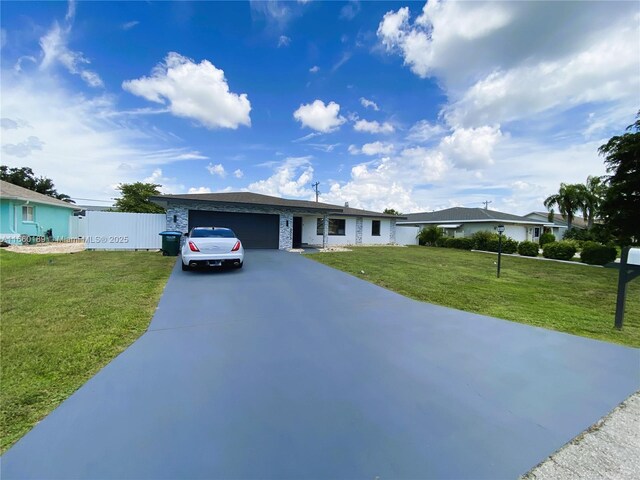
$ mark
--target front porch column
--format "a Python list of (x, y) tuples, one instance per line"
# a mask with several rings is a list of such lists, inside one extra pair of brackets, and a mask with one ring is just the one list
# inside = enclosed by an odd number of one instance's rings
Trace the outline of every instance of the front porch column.
[(328, 244), (328, 236), (329, 220), (327, 214), (323, 215), (323, 248), (326, 248)]

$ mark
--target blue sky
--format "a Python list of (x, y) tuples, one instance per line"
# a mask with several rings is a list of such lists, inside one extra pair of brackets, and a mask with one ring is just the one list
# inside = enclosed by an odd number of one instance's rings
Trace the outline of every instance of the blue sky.
[(84, 204), (116, 197), (116, 184), (147, 180), (161, 184), (164, 193), (233, 191), (244, 190), (290, 198), (314, 199), (311, 183), (320, 181), (321, 201), (378, 210), (391, 206), (405, 213), (459, 206), (478, 207), (487, 199), (491, 208), (521, 214), (542, 209), (542, 199), (557, 190), (560, 182), (579, 182), (605, 171), (596, 148), (633, 121), (640, 104), (640, 8), (637, 2), (301, 2), (2, 2), (1, 32), (2, 104), (2, 164), (32, 167), (37, 174), (52, 178), (58, 189)]

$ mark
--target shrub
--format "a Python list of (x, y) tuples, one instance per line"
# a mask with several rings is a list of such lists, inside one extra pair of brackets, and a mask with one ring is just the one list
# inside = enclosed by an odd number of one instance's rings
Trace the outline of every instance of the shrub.
[(433, 246), (437, 245), (437, 241), (444, 235), (441, 229), (435, 226), (429, 226), (431, 227), (421, 229), (417, 237), (420, 245)]
[(538, 256), (539, 244), (535, 242), (526, 241), (522, 241), (518, 246), (517, 250), (520, 255), (525, 256), (534, 257)]
[(439, 238), (438, 238), (435, 243), (435, 246), (438, 247), (447, 247), (447, 242), (449, 238), (444, 236)]
[(581, 262), (592, 265), (603, 265), (615, 261), (617, 254), (617, 250), (615, 246), (609, 245), (609, 246), (600, 244), (595, 242), (585, 242), (581, 254), (580, 253)]
[[(512, 254), (516, 253), (518, 246), (518, 242), (512, 238), (506, 237), (502, 237), (502, 245), (501, 249), (502, 253)], [(499, 236), (495, 234), (495, 238), (492, 238), (488, 243), (486, 250), (493, 252), (498, 252), (499, 246)]]
[(581, 251), (582, 247), (585, 242), (580, 240), (570, 239), (568, 240), (563, 240), (564, 243), (572, 245), (578, 252)]
[(565, 260), (569, 260), (572, 259), (576, 252), (575, 246), (567, 242), (562, 241), (558, 242), (553, 242), (545, 244), (543, 248), (543, 255), (545, 258)]
[(551, 233), (547, 232), (549, 233), (544, 233), (540, 236), (539, 241), (540, 246), (542, 247), (546, 244), (548, 243), (555, 242), (556, 241), (555, 236)]
[(474, 241), (474, 249), (479, 250), (488, 250), (488, 245), (491, 240), (495, 237), (497, 240), (497, 234), (487, 231), (479, 231), (472, 234), (470, 238)]
[(473, 239), (461, 237), (462, 238), (447, 238), (446, 245), (444, 245), (448, 248), (452, 248), (466, 250), (471, 250), (474, 244)]
[(563, 235), (563, 240), (578, 240), (582, 241), (593, 240), (592, 234), (587, 230), (579, 228), (573, 227), (571, 230), (567, 230)]

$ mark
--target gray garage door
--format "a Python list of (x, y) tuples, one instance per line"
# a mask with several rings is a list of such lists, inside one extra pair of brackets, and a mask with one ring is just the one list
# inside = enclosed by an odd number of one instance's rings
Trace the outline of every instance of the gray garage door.
[(245, 248), (279, 249), (279, 215), (271, 214), (238, 213), (224, 212), (217, 212), (197, 210), (189, 210), (189, 230), (194, 227), (199, 226), (214, 226), (231, 228), (242, 242)]

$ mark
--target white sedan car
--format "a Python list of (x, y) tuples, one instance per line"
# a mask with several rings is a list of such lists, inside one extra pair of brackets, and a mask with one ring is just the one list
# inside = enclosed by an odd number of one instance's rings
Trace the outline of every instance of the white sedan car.
[(244, 259), (244, 250), (241, 242), (230, 228), (214, 227), (195, 227), (190, 232), (185, 234), (185, 240), (181, 250), (182, 262), (182, 270), (188, 270), (194, 267), (213, 267), (232, 266), (236, 268), (242, 268)]

